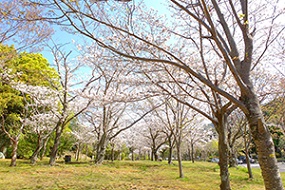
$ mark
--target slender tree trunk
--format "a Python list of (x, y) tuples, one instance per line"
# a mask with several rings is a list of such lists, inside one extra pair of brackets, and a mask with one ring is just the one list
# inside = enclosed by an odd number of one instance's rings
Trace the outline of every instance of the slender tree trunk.
[(188, 154), (187, 160), (190, 161), (192, 160), (191, 155), (191, 149), (189, 143), (187, 143), (187, 156)]
[(81, 144), (79, 141), (76, 151), (76, 161), (80, 160), (79, 159), (81, 146)]
[(181, 148), (180, 145), (181, 144), (179, 141), (177, 144), (176, 142), (177, 154), (178, 163), (179, 171), (179, 176), (180, 178), (184, 178), (184, 176), (182, 164)]
[(216, 115), (219, 123), (216, 126), (218, 133), (218, 141), (219, 147), (218, 145), (219, 151), (219, 159), (220, 173), (220, 177), (221, 181), (220, 188), (222, 190), (229, 190), (231, 189), (230, 184), (229, 173), (228, 169), (229, 159), (228, 155), (229, 149), (228, 151), (227, 132), (227, 128), (226, 126), (227, 118), (226, 114), (221, 113), (217, 113)]
[(168, 138), (169, 149), (168, 162), (169, 166), (172, 162), (173, 151), (174, 143), (171, 139), (171, 137), (174, 135), (169, 135)]
[(168, 164), (171, 164), (172, 162), (173, 148), (172, 146), (169, 146), (169, 151), (168, 160)]
[(44, 144), (44, 139), (39, 136), (37, 146), (31, 157), (31, 162), (33, 165), (36, 164), (38, 158), (38, 154), (39, 155), (42, 148)]
[(248, 171), (249, 179), (252, 179), (253, 177), (253, 175), (250, 162), (249, 157), (249, 147), (251, 139), (251, 135), (249, 132), (249, 138), (247, 141), (246, 136), (246, 126), (245, 124), (244, 134), (245, 132), (244, 137), (244, 145), (245, 149), (244, 154), (245, 152), (246, 162)]
[(42, 160), (45, 155), (46, 151), (47, 144), (50, 138), (50, 136), (48, 136), (44, 141), (43, 147), (42, 150), (40, 154), (40, 160)]
[[(191, 158), (193, 164), (195, 162), (194, 159), (195, 161), (194, 156), (194, 144), (195, 143), (191, 142)], [(192, 140), (191, 139), (191, 141), (192, 141)]]
[(15, 137), (15, 138), (11, 140), (12, 144), (12, 154), (10, 166), (12, 167), (16, 166), (17, 155), (17, 151), (18, 147), (19, 137)]
[(265, 123), (261, 109), (259, 103), (257, 96), (256, 96), (251, 88), (251, 93), (242, 97), (243, 104), (244, 103), (249, 111), (246, 115), (248, 120), (252, 135), (254, 141), (257, 148), (258, 158), (259, 163), (261, 168), (265, 186), (266, 190), (284, 190), (281, 179), (278, 166), (277, 165), (277, 161), (275, 155), (274, 144), (272, 139), (271, 134)]
[(112, 146), (111, 151), (111, 160), (113, 163), (114, 159), (114, 151), (115, 153), (114, 148), (114, 144), (112, 144), (111, 148)]
[(251, 166), (249, 154), (247, 149), (245, 152), (245, 154), (247, 167), (248, 171), (249, 179), (253, 179), (253, 176)]
[(131, 160), (134, 161), (134, 152), (132, 148), (131, 153)]
[(151, 153), (151, 161), (154, 161), (155, 159), (155, 150), (156, 149), (152, 148)]
[(229, 146), (229, 167), (237, 167), (237, 163), (236, 158), (237, 160), (233, 146)]

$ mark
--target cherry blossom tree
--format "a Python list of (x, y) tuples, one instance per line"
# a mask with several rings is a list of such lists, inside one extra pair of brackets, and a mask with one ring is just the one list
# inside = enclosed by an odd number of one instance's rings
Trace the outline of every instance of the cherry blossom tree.
[(204, 119), (195, 118), (198, 116), (196, 116), (191, 123), (186, 129), (187, 130), (186, 133), (185, 137), (188, 151), (188, 155), (190, 159), (194, 164), (195, 160), (195, 150), (196, 146), (202, 146), (206, 144), (213, 135), (213, 131), (210, 129), (205, 127), (206, 125), (203, 120)]
[(76, 147), (75, 156), (76, 161), (78, 161), (80, 157), (80, 153), (83, 147), (92, 145), (95, 139), (95, 136), (93, 131), (93, 127), (87, 124), (85, 124), (84, 120), (81, 120), (82, 116), (79, 116), (74, 123), (71, 128), (71, 134), (75, 137), (76, 141), (76, 143), (74, 146)]
[(141, 88), (147, 86), (142, 83), (137, 83), (138, 80), (135, 79), (136, 73), (130, 73), (130, 70), (135, 70), (136, 68), (127, 61), (120, 60), (112, 57), (113, 55), (106, 51), (98, 45), (95, 44), (81, 50), (85, 53), (80, 58), (80, 60), (90, 67), (93, 73), (95, 73), (99, 76), (98, 80), (94, 83), (89, 91), (85, 93), (85, 96), (95, 100), (84, 113), (84, 121), (88, 122), (93, 128), (96, 138), (95, 153), (96, 151), (95, 162), (96, 164), (100, 164), (103, 162), (107, 145), (122, 132), (132, 127), (158, 106), (155, 105), (147, 110), (140, 111), (145, 98), (146, 99), (152, 96), (152, 93), (144, 92), (145, 88)]
[(23, 126), (25, 126), (26, 130), (29, 129), (33, 133), (37, 134), (37, 143), (36, 148), (33, 153), (31, 157), (31, 164), (35, 164), (39, 156), (40, 152), (44, 146), (45, 142), (47, 141), (54, 130), (54, 125), (55, 127), (57, 121), (58, 109), (57, 105), (59, 105), (58, 92), (47, 87), (41, 86), (34, 86), (28, 85), (21, 83), (17, 83), (12, 86), (23, 94), (29, 96), (29, 101), (25, 101), (25, 107), (29, 113), (27, 117), (23, 118)]
[(1, 97), (1, 127), (3, 132), (8, 136), (11, 141), (12, 145), (12, 153), (11, 166), (16, 166), (17, 152), (20, 137), (22, 136), (25, 126), (25, 122), (28, 117), (34, 113), (29, 109), (29, 105), (33, 100), (29, 96), (29, 95), (22, 91), (18, 84), (24, 84), (27, 86), (32, 86), (36, 85), (40, 86), (44, 86), (48, 84), (50, 80), (56, 80), (56, 74), (55, 70), (50, 67), (46, 59), (44, 59), (40, 54), (19, 53), (12, 47), (1, 45), (1, 78), (2, 76), (1, 85), (1, 89), (3, 93)]
[(154, 117), (149, 117), (144, 120), (146, 124), (146, 126), (142, 132), (142, 134), (146, 140), (147, 144), (147, 146), (151, 149), (151, 153), (150, 158), (152, 161), (158, 161), (159, 157), (159, 152), (163, 147), (166, 143), (167, 140), (166, 137), (165, 133), (163, 133), (163, 127), (161, 126), (159, 121)]
[[(266, 189), (283, 189), (276, 161), (274, 149), (270, 133), (265, 124), (250, 73), (264, 58), (269, 47), (280, 35), (285, 27), (279, 24), (278, 18), (284, 13), (278, 1), (267, 2), (227, 1), (219, 4), (216, 0), (208, 1), (201, 0), (197, 2), (177, 0), (171, 0), (167, 2), (174, 12), (173, 16), (168, 18), (168, 22), (152, 10), (146, 10), (144, 5), (128, 7), (128, 3), (123, 4), (109, 3), (105, 6), (100, 2), (93, 2), (85, 1), (81, 3), (72, 1), (60, 1), (52, 0), (49, 5), (51, 9), (59, 10), (61, 14), (57, 16), (64, 19), (62, 24), (69, 24), (74, 30), (90, 39), (124, 59), (132, 60), (136, 63), (152, 65), (154, 63), (171, 65), (187, 73), (195, 80), (203, 84), (213, 92), (213, 98), (219, 107), (215, 116), (219, 124), (226, 122), (229, 106), (232, 104), (242, 110), (246, 116), (258, 150), (260, 164)], [(226, 135), (225, 126), (217, 127), (221, 139), (219, 145), (227, 148), (224, 140)], [(237, 88), (233, 90), (219, 82), (225, 75), (232, 79), (232, 86)], [(227, 181), (221, 185), (221, 189), (231, 189)], [(228, 179), (228, 173), (221, 174), (221, 179)], [(227, 160), (221, 159), (222, 167), (226, 167)], [(215, 76), (219, 76), (217, 83)], [(205, 69), (200, 70), (201, 66)], [(214, 74), (210, 77), (209, 73)]]
[(60, 140), (64, 130), (69, 122), (75, 118), (88, 108), (94, 99), (85, 96), (85, 92), (89, 90), (92, 83), (100, 78), (100, 76), (97, 76), (95, 72), (90, 75), (85, 75), (88, 79), (80, 77), (80, 70), (83, 65), (83, 63), (75, 59), (70, 61), (69, 57), (71, 54), (70, 50), (67, 54), (64, 50), (63, 46), (54, 45), (56, 46), (50, 48), (54, 57), (54, 63), (58, 73), (60, 77), (60, 85), (54, 87), (56, 91), (58, 91), (59, 106), (60, 110), (58, 110), (57, 118), (55, 128), (55, 137), (53, 147), (51, 151), (49, 163), (51, 166), (55, 165), (58, 149), (60, 144)]
[(27, 1), (15, 0), (9, 1), (11, 0), (4, 0), (0, 2), (0, 20), (1, 24), (0, 33), (0, 43), (5, 44), (15, 44), (18, 50), (25, 50), (29, 49), (34, 50), (38, 50), (40, 46), (34, 46), (40, 44), (44, 41), (48, 41), (53, 33), (53, 29), (50, 24), (40, 19), (42, 16), (41, 14), (44, 12), (42, 7), (37, 6)]

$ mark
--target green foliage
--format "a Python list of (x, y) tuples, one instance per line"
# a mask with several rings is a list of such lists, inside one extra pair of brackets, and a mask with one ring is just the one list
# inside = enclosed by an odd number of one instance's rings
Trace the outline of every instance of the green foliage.
[(270, 126), (269, 127), (270, 131), (272, 135), (272, 137), (274, 144), (276, 155), (277, 158), (279, 158), (283, 156), (282, 153), (284, 152), (285, 148), (285, 139), (284, 132), (281, 128), (277, 126), (272, 125)]
[(279, 97), (266, 104), (262, 106), (263, 113), (265, 117), (267, 123), (269, 123), (269, 128), (272, 135), (272, 137), (274, 144), (277, 159), (278, 158), (285, 156), (284, 154), (285, 148), (285, 139), (284, 132), (281, 128), (281, 126), (284, 126), (285, 106), (285, 101), (284, 97)]
[(266, 121), (268, 122), (266, 123), (273, 123), (277, 125), (284, 125), (283, 120), (283, 119), (285, 115), (285, 101), (284, 97), (279, 97), (266, 104), (262, 106), (263, 113)]
[(37, 142), (37, 136), (34, 134), (23, 134), (20, 139), (18, 147), (18, 152), (17, 150), (18, 155), (20, 158), (24, 158), (29, 159), (32, 155), (34, 150), (35, 150)]
[[(38, 86), (45, 86), (52, 87), (59, 86), (59, 76), (54, 68), (50, 67), (48, 62), (41, 54), (33, 53), (18, 53), (13, 46), (9, 46), (0, 44), (0, 76), (3, 78), (0, 82), (0, 113), (2, 117), (0, 118), (3, 123), (6, 130), (13, 138), (17, 136), (23, 132), (22, 123), (21, 119), (23, 119), (29, 115), (29, 110), (25, 107), (27, 103), (31, 101), (28, 95), (24, 94), (16, 90), (11, 86), (19, 82), (29, 85)], [(26, 134), (20, 139), (18, 153), (23, 157), (29, 157), (31, 153), (35, 146), (35, 137)], [(28, 128), (24, 129), (25, 133), (28, 132)]]
[(19, 55), (19, 60), (17, 66), (17, 70), (20, 74), (18, 78), (18, 80), (27, 84), (37, 86), (47, 86), (51, 87), (56, 80), (57, 78), (58, 80), (58, 75), (55, 69), (51, 67), (50, 66), (47, 60), (41, 54), (33, 53), (28, 53), (24, 52)]
[(64, 130), (64, 131), (61, 137), (59, 149), (58, 147), (58, 153), (60, 156), (65, 155), (63, 154), (67, 151), (71, 151), (74, 144), (75, 144), (76, 140), (73, 136), (71, 132), (70, 134), (70, 130), (67, 126)]
[(210, 158), (214, 158), (218, 156), (218, 141), (216, 140), (211, 140), (213, 141), (208, 142), (205, 147), (206, 148), (207, 156)]

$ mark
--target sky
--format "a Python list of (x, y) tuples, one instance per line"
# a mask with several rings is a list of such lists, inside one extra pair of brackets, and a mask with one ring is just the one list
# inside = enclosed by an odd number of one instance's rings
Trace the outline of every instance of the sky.
[[(80, 43), (81, 40), (83, 43), (82, 37), (77, 35), (67, 33), (58, 27), (54, 26), (55, 32), (55, 33), (52, 38), (54, 42), (58, 43), (59, 44), (68, 44), (70, 45), (65, 46), (65, 51), (73, 50), (72, 51), (74, 52), (72, 54), (73, 58), (77, 56), (79, 54), (75, 52), (77, 51), (74, 45), (73, 44), (72, 46), (73, 42)], [(158, 11), (158, 13), (163, 14), (167, 14), (168, 11), (166, 5), (165, 6), (166, 2), (165, 0), (144, 0), (144, 4), (145, 3), (147, 7), (152, 8)], [(41, 53), (47, 60), (48, 58), (49, 63), (52, 64), (54, 59), (52, 54), (48, 48), (45, 48)], [(139, 1), (137, 0), (133, 2), (137, 3)], [(48, 43), (51, 45), (52, 47), (52, 43)], [(128, 3), (131, 4), (131, 2)]]

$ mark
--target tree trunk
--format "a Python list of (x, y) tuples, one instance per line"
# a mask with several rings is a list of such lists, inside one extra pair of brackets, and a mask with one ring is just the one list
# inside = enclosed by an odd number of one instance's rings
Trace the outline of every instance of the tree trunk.
[(191, 144), (190, 146), (188, 142), (187, 143), (187, 160), (189, 161), (193, 160), (191, 158), (192, 153), (191, 155), (191, 147), (190, 149)]
[(60, 139), (62, 134), (63, 128), (64, 127), (59, 126), (58, 128), (57, 126), (56, 133), (56, 134), (53, 147), (50, 155), (49, 165), (52, 166), (54, 166), (56, 162), (57, 152), (58, 154), (58, 149), (60, 145)]
[(132, 148), (131, 153), (131, 160), (134, 161), (134, 152)]
[(172, 149), (174, 148), (170, 147), (169, 146), (169, 151), (168, 160), (168, 164), (171, 164), (172, 162), (172, 156), (173, 152)]
[(106, 134), (103, 134), (99, 142), (98, 143), (96, 151), (95, 164), (102, 164), (102, 163), (104, 160), (106, 150), (107, 144), (108, 146), (109, 139), (108, 139)]
[(157, 161), (158, 161), (158, 157), (157, 150), (155, 150), (154, 155), (154, 160)]
[(44, 141), (43, 147), (40, 155), (40, 160), (42, 160), (45, 155), (46, 151), (47, 144), (49, 140), (50, 136), (48, 136)]
[(44, 144), (44, 139), (39, 136), (37, 146), (31, 157), (31, 162), (33, 165), (36, 164), (38, 157), (39, 154)]
[(176, 143), (177, 153), (178, 164), (179, 170), (179, 176), (180, 178), (184, 178), (184, 176), (182, 164), (181, 151), (180, 146), (180, 142), (178, 142)]
[(226, 126), (227, 118), (226, 114), (220, 113), (216, 113), (216, 115), (218, 119), (218, 124), (216, 124), (216, 128), (218, 133), (218, 142), (219, 156), (220, 176), (221, 181), (220, 188), (222, 190), (229, 190), (231, 189), (230, 184), (229, 174), (228, 167), (229, 161), (228, 152), (229, 152), (227, 140), (227, 128)]
[(77, 162), (79, 159), (80, 151), (81, 147), (81, 143), (79, 141), (76, 151), (76, 156), (75, 154), (76, 160)]
[[(192, 163), (196, 162), (194, 160), (194, 144), (195, 143), (191, 142), (191, 157)], [(191, 139), (191, 141), (192, 141), (192, 140)]]
[(17, 152), (18, 145), (19, 139), (19, 137), (15, 137), (15, 138), (11, 140), (12, 144), (12, 154), (10, 166), (12, 167), (16, 166)]
[(236, 158), (237, 160), (233, 146), (230, 146), (229, 149), (229, 167), (237, 167), (237, 163)]
[(104, 160), (106, 148), (104, 145), (101, 145), (99, 148), (99, 149), (96, 154), (95, 160), (95, 164), (102, 164), (102, 163)]
[(111, 161), (113, 162), (115, 158), (113, 157), (115, 157), (114, 144), (112, 144), (111, 148), (112, 146), (111, 151)]
[(156, 149), (154, 148), (152, 148), (151, 153), (151, 161), (156, 161), (157, 153), (156, 154)]
[(172, 135), (170, 136), (168, 136), (169, 151), (168, 160), (168, 161), (169, 166), (172, 162), (172, 158), (173, 152), (174, 143), (171, 139)]
[(247, 167), (248, 171), (249, 179), (253, 179), (252, 169), (251, 168), (250, 159), (249, 154), (247, 149), (245, 152), (245, 154)]
[(246, 114), (249, 125), (252, 135), (252, 137), (256, 145), (258, 155), (258, 159), (262, 173), (266, 190), (284, 190), (282, 182), (277, 164), (277, 161), (275, 155), (274, 144), (272, 139), (271, 134), (265, 123), (258, 99), (251, 87), (250, 89), (250, 93), (243, 95), (241, 99), (247, 108), (249, 112)]
[(248, 171), (249, 179), (252, 179), (253, 177), (253, 175), (250, 162), (249, 157), (249, 151), (248, 151), (250, 144), (252, 137), (251, 139), (251, 135), (249, 132), (249, 138), (247, 141), (246, 136), (246, 126), (245, 124), (244, 131), (244, 145), (245, 149), (244, 154), (245, 152), (246, 162)]

